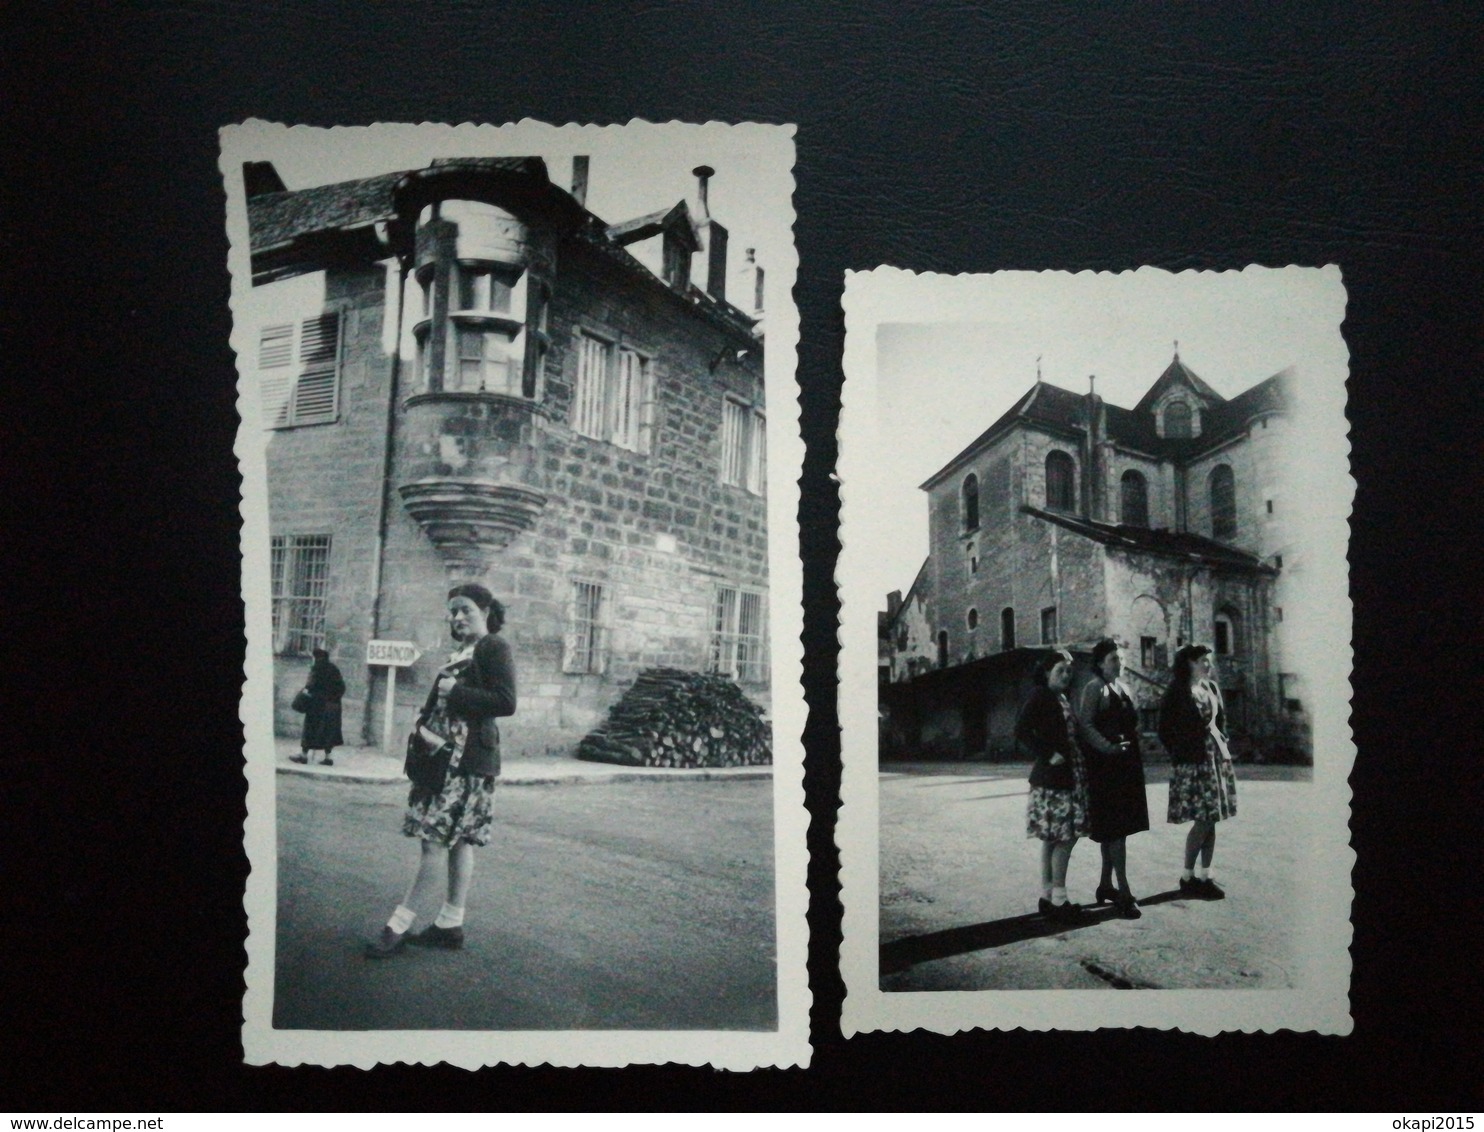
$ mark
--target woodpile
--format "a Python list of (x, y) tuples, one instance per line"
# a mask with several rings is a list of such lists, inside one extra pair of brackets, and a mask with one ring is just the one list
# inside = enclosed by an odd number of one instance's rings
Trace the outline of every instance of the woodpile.
[(576, 757), (589, 761), (659, 767), (721, 767), (771, 764), (771, 732), (760, 710), (730, 678), (669, 668), (645, 669), (609, 712), (607, 719), (579, 742)]

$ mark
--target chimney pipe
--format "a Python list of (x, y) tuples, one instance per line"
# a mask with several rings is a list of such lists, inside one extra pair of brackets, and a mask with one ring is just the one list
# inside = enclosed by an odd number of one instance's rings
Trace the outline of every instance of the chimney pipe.
[(698, 179), (697, 196), (700, 215), (698, 221), (704, 221), (710, 218), (709, 203), (709, 178), (715, 174), (715, 170), (711, 166), (701, 165), (693, 169), (692, 173)]
[(585, 207), (589, 178), (590, 157), (586, 155), (573, 156), (572, 163), (571, 194), (578, 204)]

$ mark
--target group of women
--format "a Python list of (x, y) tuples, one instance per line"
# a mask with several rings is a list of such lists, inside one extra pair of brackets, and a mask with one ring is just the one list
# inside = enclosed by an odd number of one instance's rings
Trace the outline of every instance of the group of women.
[[(1058, 920), (1076, 920), (1083, 911), (1067, 897), (1066, 876), (1072, 850), (1079, 839), (1089, 835), (1101, 848), (1101, 876), (1095, 902), (1108, 903), (1124, 918), (1135, 919), (1141, 915), (1126, 872), (1126, 838), (1150, 828), (1136, 708), (1121, 677), (1122, 663), (1118, 642), (1105, 638), (1092, 650), (1093, 677), (1081, 688), (1075, 711), (1067, 696), (1072, 680), (1072, 656), (1058, 649), (1042, 659), (1034, 670), (1034, 688), (1017, 721), (1016, 737), (1033, 753), (1026, 836), (1041, 840), (1041, 913)], [(1193, 823), (1186, 840), (1180, 893), (1191, 898), (1221, 899), (1225, 894), (1209, 876), (1219, 822), (1236, 814), (1236, 784), (1226, 738), (1224, 709), (1206, 645), (1187, 645), (1176, 651), (1171, 681), (1162, 698), (1158, 734), (1172, 761), (1167, 819), (1171, 824)]]

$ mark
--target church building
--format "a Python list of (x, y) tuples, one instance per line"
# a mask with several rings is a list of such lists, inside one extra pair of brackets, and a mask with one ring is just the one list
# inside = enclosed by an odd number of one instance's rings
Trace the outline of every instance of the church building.
[(1181, 361), (1177, 350), (1170, 364), (1132, 409), (1106, 403), (1095, 391), (1077, 394), (1039, 379), (1011, 409), (920, 486), (929, 496), (930, 554), (908, 592), (890, 594), (883, 632), (890, 652), (880, 696), (895, 747), (949, 757), (1014, 757), (1013, 726), (1036, 656), (1053, 645), (1085, 657), (1099, 638), (1111, 635), (1124, 645), (1125, 675), (1151, 741), (1173, 652), (1191, 641), (1211, 646), (1238, 757), (1309, 760), (1308, 730), (1299, 678), (1283, 666), (1283, 607), (1289, 579), (1302, 568), (1284, 512), (1292, 372), (1282, 371), (1227, 400)]
[(264, 161), (244, 166), (254, 288), (236, 317), (252, 322), (252, 355), (242, 359), (243, 377), (256, 393), (267, 464), (276, 727), (297, 735), (298, 719), (288, 708), (316, 648), (325, 648), (346, 676), (345, 729), (348, 741), (380, 741), (390, 668), (367, 650), (371, 641), (408, 642), (423, 655), (395, 675), (392, 732), (404, 735), (449, 649), (444, 596), (452, 583), (480, 581), (502, 601), (520, 686), (518, 714), (501, 724), (507, 755), (569, 750), (645, 667), (663, 666), (728, 674), (764, 706), (768, 699), (766, 475), (761, 269), (753, 255), (729, 271), (726, 228), (708, 211), (709, 167), (698, 167), (693, 199), (656, 202), (654, 212), (610, 224), (585, 207), (590, 161), (574, 158), (570, 188), (555, 185), (540, 157), (439, 159), (424, 168), (294, 190)]

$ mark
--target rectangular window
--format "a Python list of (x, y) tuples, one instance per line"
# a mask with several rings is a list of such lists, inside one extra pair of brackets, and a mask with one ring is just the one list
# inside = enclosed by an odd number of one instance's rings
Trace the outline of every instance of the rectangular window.
[(1159, 722), (1159, 707), (1144, 707), (1138, 709), (1139, 725), (1140, 731), (1144, 733), (1153, 733), (1157, 734)]
[(260, 330), (257, 361), (265, 430), (333, 422), (337, 418), (340, 357), (340, 314), (332, 312), (294, 322), (264, 326)]
[(1057, 613), (1055, 606), (1046, 608), (1041, 611), (1041, 644), (1050, 645), (1056, 643), (1058, 636)]
[(767, 682), (765, 607), (764, 595), (758, 592), (720, 586), (716, 592), (710, 656), (711, 671), (732, 677), (740, 683), (762, 684)]
[(581, 333), (578, 337), (578, 366), (570, 422), (576, 432), (638, 452), (651, 451), (655, 414), (653, 378), (648, 360), (639, 352)]
[(330, 535), (292, 535), (271, 537), (270, 571), (272, 591), (272, 621), (274, 652), (280, 655), (302, 656), (325, 646), (325, 613), (330, 545)]
[(520, 269), (491, 265), (461, 266), (457, 269), (458, 288), (458, 310), (505, 314), (512, 312), (515, 289), (521, 275)]
[(603, 587), (599, 584), (582, 581), (572, 581), (569, 614), (565, 642), (563, 671), (570, 673), (602, 673), (606, 666), (606, 631), (604, 625), (605, 604)]
[(1157, 639), (1151, 636), (1140, 636), (1140, 657), (1141, 667), (1146, 670), (1156, 667), (1156, 653)]
[(464, 391), (482, 391), (518, 395), (522, 391), (512, 383), (512, 375), (518, 371), (512, 364), (510, 337), (500, 331), (456, 326), (458, 357), (457, 384), (454, 388)]
[(731, 398), (723, 400), (721, 478), (723, 483), (741, 487), (755, 494), (763, 494), (766, 477), (766, 419), (763, 411)]

